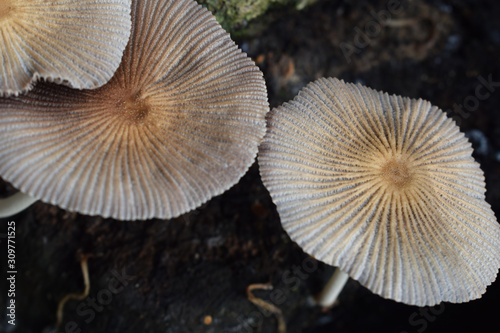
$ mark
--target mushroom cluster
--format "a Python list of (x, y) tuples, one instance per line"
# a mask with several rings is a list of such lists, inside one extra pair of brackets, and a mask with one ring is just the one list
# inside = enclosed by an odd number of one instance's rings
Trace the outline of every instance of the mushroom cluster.
[[(0, 99), (0, 175), (27, 195), (72, 211), (126, 220), (175, 217), (197, 207), (235, 184), (254, 161), (258, 146), (265, 133), (265, 115), (268, 111), (267, 92), (262, 74), (252, 61), (236, 45), (207, 10), (193, 0), (138, 0), (131, 3), (132, 24), (130, 38), (119, 67), (107, 83), (96, 89), (80, 90), (50, 82), (37, 82), (29, 92)], [(104, 45), (94, 46), (97, 50), (106, 49)], [(109, 7), (101, 4), (101, 10)], [(103, 50), (98, 55), (104, 57)]]
[(349, 276), (383, 297), (414, 305), (433, 305), (443, 301), (464, 302), (480, 297), (495, 278), (500, 266), (500, 227), (485, 197), (484, 175), (472, 156), (471, 145), (452, 120), (429, 102), (389, 95), (335, 79), (321, 79), (306, 86), (295, 99), (271, 111), (265, 120), (269, 107), (263, 74), (220, 26), (212, 14), (192, 0), (108, 0), (80, 1), (4, 0), (0, 2), (0, 175), (24, 193), (0, 202), (0, 217), (12, 214), (38, 199), (72, 211), (125, 220), (175, 217), (193, 209), (234, 185), (254, 162), (260, 142), (259, 162), (262, 179), (277, 207), (284, 229), (305, 251), (325, 263), (339, 267), (330, 285), (333, 291), (321, 294), (322, 306), (332, 302)]
[[(336, 79), (321, 79), (307, 85), (292, 101), (272, 110), (268, 116), (268, 130), (259, 151), (259, 162), (262, 179), (277, 207), (284, 229), (307, 253), (328, 264), (335, 266), (377, 294), (404, 303), (422, 306), (443, 302), (465, 302), (480, 297), (495, 279), (500, 265), (500, 227), (489, 204), (485, 200), (485, 188), (483, 172), (473, 158), (471, 145), (456, 125), (445, 113), (426, 101), (392, 96), (358, 85), (345, 83)], [(347, 275), (339, 273), (335, 279), (343, 283)], [(333, 288), (339, 293), (338, 283), (333, 282)], [(334, 297), (320, 303), (327, 306)]]

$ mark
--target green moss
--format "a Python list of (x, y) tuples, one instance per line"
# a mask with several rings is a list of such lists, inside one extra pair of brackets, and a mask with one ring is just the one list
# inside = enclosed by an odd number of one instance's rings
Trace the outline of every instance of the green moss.
[(271, 6), (278, 5), (284, 5), (293, 6), (299, 10), (316, 1), (317, 0), (196, 0), (201, 4), (207, 7), (216, 17), (218, 21), (226, 30), (231, 32), (243, 28), (247, 22), (265, 13)]

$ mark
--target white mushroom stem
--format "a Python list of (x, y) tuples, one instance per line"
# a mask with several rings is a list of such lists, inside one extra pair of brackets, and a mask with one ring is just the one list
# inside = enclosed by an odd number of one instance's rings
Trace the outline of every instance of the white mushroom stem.
[(316, 296), (316, 300), (317, 304), (323, 307), (328, 307), (332, 306), (335, 301), (348, 280), (349, 278), (348, 274), (341, 270), (342, 269), (337, 268), (334, 273), (321, 292), (321, 293)]
[(8, 217), (16, 214), (24, 210), (38, 200), (30, 196), (21, 192), (17, 192), (17, 193), (9, 197), (4, 199), (0, 199), (0, 218)]

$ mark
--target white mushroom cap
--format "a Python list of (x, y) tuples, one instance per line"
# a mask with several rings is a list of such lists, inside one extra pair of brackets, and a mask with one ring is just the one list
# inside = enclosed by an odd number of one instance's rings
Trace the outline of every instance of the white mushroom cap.
[(89, 89), (101, 86), (111, 78), (119, 65), (130, 35), (131, 23), (130, 11), (131, 7), (131, 0), (81, 0), (77, 1), (57, 0), (1, 0), (0, 5), (0, 96), (16, 95), (29, 89), (39, 77), (80, 89)]
[(442, 302), (465, 302), (480, 297), (496, 277), (500, 264), (500, 227), (489, 204), (485, 200), (485, 186), (483, 172), (473, 158), (471, 145), (453, 122), (439, 109), (428, 102), (386, 94), (335, 79), (320, 79), (304, 88), (295, 99), (271, 111), (268, 117), (268, 131), (259, 151), (259, 164), (263, 181), (277, 207), (284, 229), (307, 253), (328, 264), (337, 266), (375, 293), (397, 301), (420, 306), (432, 305)]
[(26, 194), (72, 211), (121, 219), (172, 218), (195, 208), (235, 184), (255, 160), (257, 148), (265, 133), (265, 115), (269, 109), (265, 84), (262, 74), (252, 61), (239, 49), (208, 11), (192, 0), (136, 0), (132, 6), (133, 25), (131, 39), (125, 51), (123, 62), (110, 82), (96, 90), (77, 90), (49, 83), (39, 83), (25, 95), (0, 99), (0, 175)]

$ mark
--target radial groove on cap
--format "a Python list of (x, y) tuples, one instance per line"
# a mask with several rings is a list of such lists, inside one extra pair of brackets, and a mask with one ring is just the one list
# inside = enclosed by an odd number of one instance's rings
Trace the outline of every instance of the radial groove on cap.
[(235, 184), (254, 161), (258, 146), (265, 133), (265, 115), (269, 109), (266, 89), (262, 74), (254, 64), (235, 44), (207, 10), (190, 0), (172, 1), (150, 1), (133, 1), (132, 8), (132, 34), (121, 64), (112, 79), (105, 86), (92, 90), (77, 90), (49, 83), (39, 83), (27, 94), (0, 100), (2, 115), (0, 123), (0, 175), (28, 194), (72, 211), (121, 219), (171, 218), (193, 209)]
[(321, 79), (305, 87), (295, 99), (271, 111), (268, 117), (268, 131), (259, 150), (259, 164), (263, 181), (276, 205), (285, 230), (307, 253), (326, 263), (337, 266), (374, 292), (384, 297), (415, 305), (433, 305), (443, 301), (463, 302), (480, 297), (495, 278), (500, 264), (500, 227), (485, 197), (484, 175), (472, 157), (472, 148), (457, 126), (443, 112), (426, 101), (392, 96), (358, 85), (348, 84), (335, 79)]
[(90, 89), (102, 86), (111, 78), (119, 65), (130, 35), (131, 23), (130, 13), (132, 0), (82, 0), (78, 1), (58, 0), (3, 0), (0, 6), (0, 96), (16, 95), (29, 89), (35, 79), (42, 78), (80, 89)]

